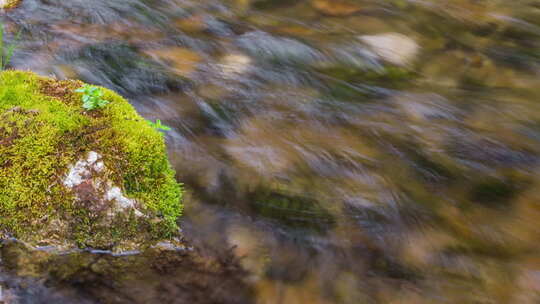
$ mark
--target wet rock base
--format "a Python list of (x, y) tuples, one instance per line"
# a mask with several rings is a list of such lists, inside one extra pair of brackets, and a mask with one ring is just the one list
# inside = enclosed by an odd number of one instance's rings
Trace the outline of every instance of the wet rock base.
[(161, 303), (250, 303), (252, 295), (251, 291), (242, 280), (244, 274), (232, 259), (225, 257), (217, 258), (210, 253), (196, 250), (170, 250), (163, 248), (152, 248), (141, 253), (114, 255), (105, 251), (101, 252), (77, 251), (60, 253), (47, 250), (48, 248), (30, 249), (18, 241), (5, 241), (0, 244), (0, 257), (2, 264), (0, 271), (0, 285), (3, 291), (3, 300), (7, 303)]

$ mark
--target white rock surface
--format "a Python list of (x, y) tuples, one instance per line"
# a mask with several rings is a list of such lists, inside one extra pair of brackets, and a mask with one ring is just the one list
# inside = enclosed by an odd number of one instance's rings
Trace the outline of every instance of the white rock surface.
[(221, 58), (219, 65), (221, 69), (222, 74), (226, 77), (230, 77), (234, 75), (242, 74), (246, 72), (250, 69), (251, 65), (251, 58), (243, 54), (237, 53), (231, 53), (233, 54), (228, 54)]
[(414, 40), (404, 35), (397, 33), (384, 33), (385, 34), (359, 36), (359, 39), (370, 48), (369, 49), (379, 56), (383, 60), (396, 65), (405, 66), (411, 64), (419, 53), (420, 47)]
[(91, 150), (86, 158), (78, 161), (75, 165), (71, 167), (69, 172), (64, 181), (64, 185), (69, 188), (73, 188), (79, 185), (91, 177), (92, 171), (99, 172), (103, 170), (104, 166), (103, 162), (95, 163), (101, 158), (99, 154)]
[(142, 216), (143, 214), (137, 210), (136, 209), (136, 201), (128, 198), (123, 194), (120, 188), (115, 186), (111, 187), (110, 183), (109, 185), (108, 183), (108, 189), (105, 194), (106, 199), (111, 201), (115, 201), (116, 202), (116, 206), (121, 208), (122, 209), (128, 209), (132, 208), (135, 210), (135, 214), (138, 216)]
[(96, 206), (89, 206), (99, 210), (105, 206), (109, 208), (109, 215), (113, 215), (117, 211), (133, 209), (138, 217), (144, 215), (136, 209), (137, 201), (129, 198), (124, 195), (120, 187), (114, 185), (111, 180), (107, 178), (107, 174), (101, 174), (106, 172), (106, 168), (102, 160), (102, 156), (92, 150), (85, 158), (80, 160), (71, 167), (63, 182), (63, 184), (74, 192), (77, 200), (86, 202), (90, 201)]

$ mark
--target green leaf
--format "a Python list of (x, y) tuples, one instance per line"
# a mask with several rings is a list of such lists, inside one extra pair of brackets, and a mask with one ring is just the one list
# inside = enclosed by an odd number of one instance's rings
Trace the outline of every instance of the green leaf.
[(83, 108), (87, 110), (92, 110), (105, 107), (110, 102), (101, 98), (104, 94), (101, 88), (95, 86), (91, 86), (86, 84), (80, 88), (75, 90), (75, 92), (83, 93), (82, 99), (83, 103)]

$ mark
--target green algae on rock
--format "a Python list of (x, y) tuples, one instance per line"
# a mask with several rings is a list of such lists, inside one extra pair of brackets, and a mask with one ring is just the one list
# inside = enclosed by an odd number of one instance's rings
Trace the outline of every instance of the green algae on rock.
[(165, 143), (161, 134), (149, 126), (127, 101), (112, 91), (103, 88), (105, 98), (112, 102), (103, 109), (88, 112), (83, 109), (80, 95), (73, 91), (83, 84), (78, 81), (59, 81), (20, 71), (7, 71), (0, 73), (0, 231), (33, 244), (40, 244), (102, 248), (127, 248), (174, 237), (178, 230), (176, 222), (182, 211), (182, 187), (175, 181), (174, 172), (167, 158)]

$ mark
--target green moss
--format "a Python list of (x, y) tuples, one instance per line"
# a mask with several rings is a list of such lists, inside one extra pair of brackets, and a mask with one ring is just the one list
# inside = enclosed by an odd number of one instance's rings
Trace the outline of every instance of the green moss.
[[(39, 241), (43, 239), (76, 243), (80, 246), (110, 247), (127, 240), (136, 242), (171, 237), (177, 230), (176, 219), (181, 215), (182, 207), (181, 203), (182, 189), (175, 179), (173, 170), (168, 162), (164, 140), (161, 134), (149, 126), (127, 101), (112, 91), (104, 89), (104, 98), (112, 102), (103, 109), (85, 113), (79, 95), (72, 92), (83, 84), (77, 81), (57, 81), (20, 71), (8, 71), (0, 73), (0, 229), (22, 239)], [(114, 183), (122, 188), (124, 193), (141, 204), (142, 217), (134, 216), (133, 212), (118, 214), (112, 218), (91, 211), (76, 202), (73, 193), (62, 184), (69, 168), (91, 150), (101, 154), (106, 167), (114, 173)]]

